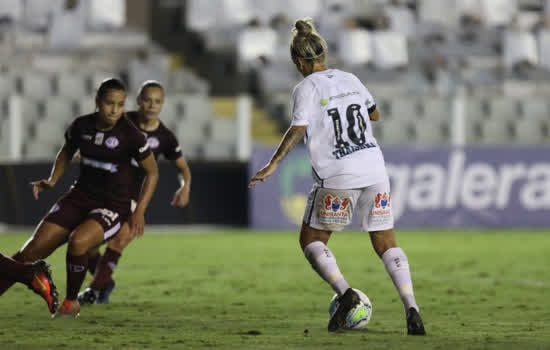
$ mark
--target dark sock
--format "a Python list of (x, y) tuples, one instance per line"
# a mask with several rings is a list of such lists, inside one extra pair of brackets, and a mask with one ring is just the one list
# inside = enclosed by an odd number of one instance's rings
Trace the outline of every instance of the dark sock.
[(93, 280), (90, 286), (94, 289), (99, 290), (105, 289), (109, 284), (112, 280), (112, 275), (117, 266), (118, 261), (121, 255), (121, 254), (114, 250), (107, 248), (101, 258), (98, 264), (97, 270)]
[(67, 292), (66, 299), (73, 301), (77, 299), (77, 296), (80, 289), (84, 280), (87, 271), (88, 259), (87, 254), (79, 256), (75, 256), (67, 252), (66, 258), (67, 280)]
[(0, 276), (5, 279), (14, 282), (19, 282), (24, 284), (29, 285), (32, 280), (34, 276), (34, 270), (31, 264), (27, 264), (16, 261), (13, 259), (2, 254), (0, 254)]
[(89, 256), (88, 259), (88, 270), (92, 276), (95, 275), (95, 272), (98, 264), (101, 257), (101, 255), (98, 250), (98, 252), (92, 256)]
[[(0, 282), (0, 295), (1, 295), (11, 287), (16, 282), (12, 280), (6, 280), (1, 277)], [(19, 252), (12, 256), (12, 259), (19, 262), (23, 262), (23, 257), (21, 253)]]

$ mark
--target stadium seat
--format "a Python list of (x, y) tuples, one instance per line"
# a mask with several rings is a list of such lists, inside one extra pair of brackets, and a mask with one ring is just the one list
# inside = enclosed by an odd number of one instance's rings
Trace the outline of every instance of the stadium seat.
[(57, 95), (67, 97), (75, 98), (79, 98), (88, 94), (88, 85), (87, 78), (85, 75), (74, 72), (64, 72), (57, 75), (55, 80), (57, 89)]
[(180, 99), (181, 107), (182, 114), (183, 119), (187, 121), (191, 120), (196, 121), (207, 121), (211, 119), (213, 114), (212, 104), (207, 96), (197, 95), (182, 95), (179, 97), (174, 97)]
[(403, 120), (415, 120), (419, 119), (421, 110), (418, 100), (416, 99), (405, 96), (396, 96), (391, 99), (390, 109), (390, 113), (394, 119)]
[(513, 122), (504, 120), (493, 120), (495, 119), (484, 122), (481, 126), (481, 131), (482, 136), (481, 143), (485, 144), (498, 145), (507, 145), (515, 141), (515, 137), (514, 133)]
[(87, 114), (92, 113), (96, 110), (95, 97), (93, 96), (87, 96), (80, 98), (77, 102), (77, 114), (79, 115), (83, 115)]
[(234, 144), (217, 143), (209, 142), (203, 145), (204, 149), (204, 157), (209, 160), (225, 160), (235, 158), (236, 155), (235, 146)]
[(34, 135), (34, 140), (45, 143), (50, 143), (54, 144), (62, 141), (64, 136), (65, 131), (71, 120), (53, 119), (49, 119), (43, 118), (38, 120), (33, 123)]
[(8, 73), (0, 73), (0, 98), (6, 97), (11, 94), (15, 93), (15, 84), (14, 79), (12, 75)]
[(236, 120), (231, 120), (217, 119), (210, 121), (208, 126), (209, 142), (218, 143), (235, 144), (237, 139), (237, 131)]
[(19, 79), (21, 90), (22, 95), (27, 96), (33, 98), (44, 98), (48, 96), (53, 95), (53, 79), (51, 75), (46, 73), (28, 71), (30, 72), (25, 72), (19, 75), (18, 79)]
[(528, 119), (524, 119), (516, 122), (515, 126), (516, 134), (516, 144), (526, 144), (533, 145), (546, 143), (550, 142), (549, 133), (550, 122), (541, 120)]
[(381, 127), (379, 134), (380, 135), (384, 145), (389, 145), (410, 144), (415, 142), (415, 132), (414, 128), (413, 121), (409, 120), (404, 120), (393, 118), (393, 119), (384, 121), (380, 121)]
[(427, 120), (423, 120), (416, 123), (413, 123), (416, 140), (415, 142), (419, 144), (428, 145), (446, 144), (450, 143), (450, 125), (449, 121), (440, 119), (429, 119)]
[(373, 43), (374, 61), (375, 66), (381, 69), (390, 69), (403, 67), (408, 64), (408, 54), (406, 37), (399, 33), (388, 31), (377, 31), (373, 33), (372, 45)]
[(488, 106), (489, 118), (492, 120), (504, 120), (509, 121), (517, 119), (519, 115), (519, 105), (517, 100), (513, 98), (509, 97), (498, 97), (488, 100)]
[(175, 132), (179, 142), (187, 144), (199, 144), (204, 143), (207, 137), (206, 136), (205, 127), (206, 129), (206, 122), (192, 121), (185, 121), (185, 120), (178, 123)]
[(550, 120), (550, 108), (548, 98), (540, 96), (542, 97), (531, 97), (522, 99), (520, 102), (521, 113), (524, 119), (533, 120), (541, 120), (545, 119)]
[(452, 102), (450, 99), (440, 98), (435, 98), (427, 97), (422, 99), (420, 108), (422, 111), (423, 118), (430, 120), (451, 120), (453, 111), (452, 110)]
[(27, 159), (38, 160), (50, 160), (54, 158), (60, 147), (58, 144), (45, 142), (35, 141), (31, 141), (26, 143), (24, 151), (25, 156)]
[(58, 121), (67, 122), (73, 119), (78, 115), (76, 106), (74, 100), (69, 98), (59, 97), (50, 97), (44, 100), (44, 119), (51, 121)]

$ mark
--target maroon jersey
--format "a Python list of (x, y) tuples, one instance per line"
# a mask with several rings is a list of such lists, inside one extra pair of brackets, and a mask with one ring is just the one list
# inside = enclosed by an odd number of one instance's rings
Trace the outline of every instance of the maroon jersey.
[[(159, 120), (159, 125), (154, 131), (147, 131), (139, 128), (138, 117), (138, 111), (130, 111), (125, 114), (145, 136), (150, 149), (153, 153), (157, 161), (161, 154), (163, 155), (165, 159), (173, 161), (182, 156), (181, 149), (174, 134)], [(134, 186), (132, 198), (137, 199), (139, 195), (143, 181), (145, 177), (145, 173), (141, 168), (137, 167), (137, 163), (133, 162)]]
[(91, 196), (100, 200), (116, 202), (129, 202), (131, 198), (133, 179), (131, 160), (134, 159), (140, 161), (146, 158), (151, 152), (144, 136), (125, 116), (121, 117), (110, 131), (101, 131), (96, 129), (97, 112), (76, 118), (65, 132), (66, 145), (72, 155), (78, 148), (81, 154), (80, 173), (75, 185), (75, 188), (84, 192)]

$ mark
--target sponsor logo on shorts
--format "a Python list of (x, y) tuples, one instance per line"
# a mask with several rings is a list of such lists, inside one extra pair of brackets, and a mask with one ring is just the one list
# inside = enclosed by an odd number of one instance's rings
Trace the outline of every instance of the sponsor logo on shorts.
[(327, 224), (346, 225), (351, 222), (351, 201), (349, 197), (342, 198), (333, 195), (327, 194), (323, 200), (323, 207), (319, 211), (319, 221), (323, 224)]
[(388, 215), (391, 213), (390, 206), (390, 194), (386, 192), (380, 192), (376, 194), (374, 201), (374, 207), (372, 211), (373, 216), (374, 215)]
[(108, 148), (113, 149), (117, 147), (119, 145), (119, 141), (115, 136), (111, 136), (105, 140), (105, 144)]

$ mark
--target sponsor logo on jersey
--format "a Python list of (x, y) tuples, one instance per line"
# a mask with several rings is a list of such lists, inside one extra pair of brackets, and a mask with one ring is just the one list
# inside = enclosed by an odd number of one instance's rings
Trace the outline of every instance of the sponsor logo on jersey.
[(104, 137), (104, 133), (100, 132), (97, 132), (95, 136), (94, 144), (99, 145), (101, 145), (103, 143)]
[(111, 136), (105, 140), (105, 144), (108, 148), (112, 149), (116, 148), (119, 144), (119, 140), (114, 136)]
[(92, 136), (87, 134), (83, 134), (85, 135), (82, 135), (82, 139), (89, 141), (92, 140)]
[(81, 160), (83, 165), (89, 166), (95, 168), (107, 171), (111, 173), (116, 173), (118, 170), (118, 165), (113, 163), (106, 162), (100, 161), (85, 157), (81, 157), (83, 158)]
[(356, 91), (352, 91), (354, 92), (347, 92), (343, 93), (333, 96), (329, 97), (328, 101), (330, 102), (337, 99), (345, 98), (347, 97), (356, 95), (360, 95), (360, 93)]
[(160, 143), (159, 139), (156, 137), (152, 136), (152, 137), (147, 138), (147, 143), (150, 147), (151, 149), (155, 149), (159, 147)]

